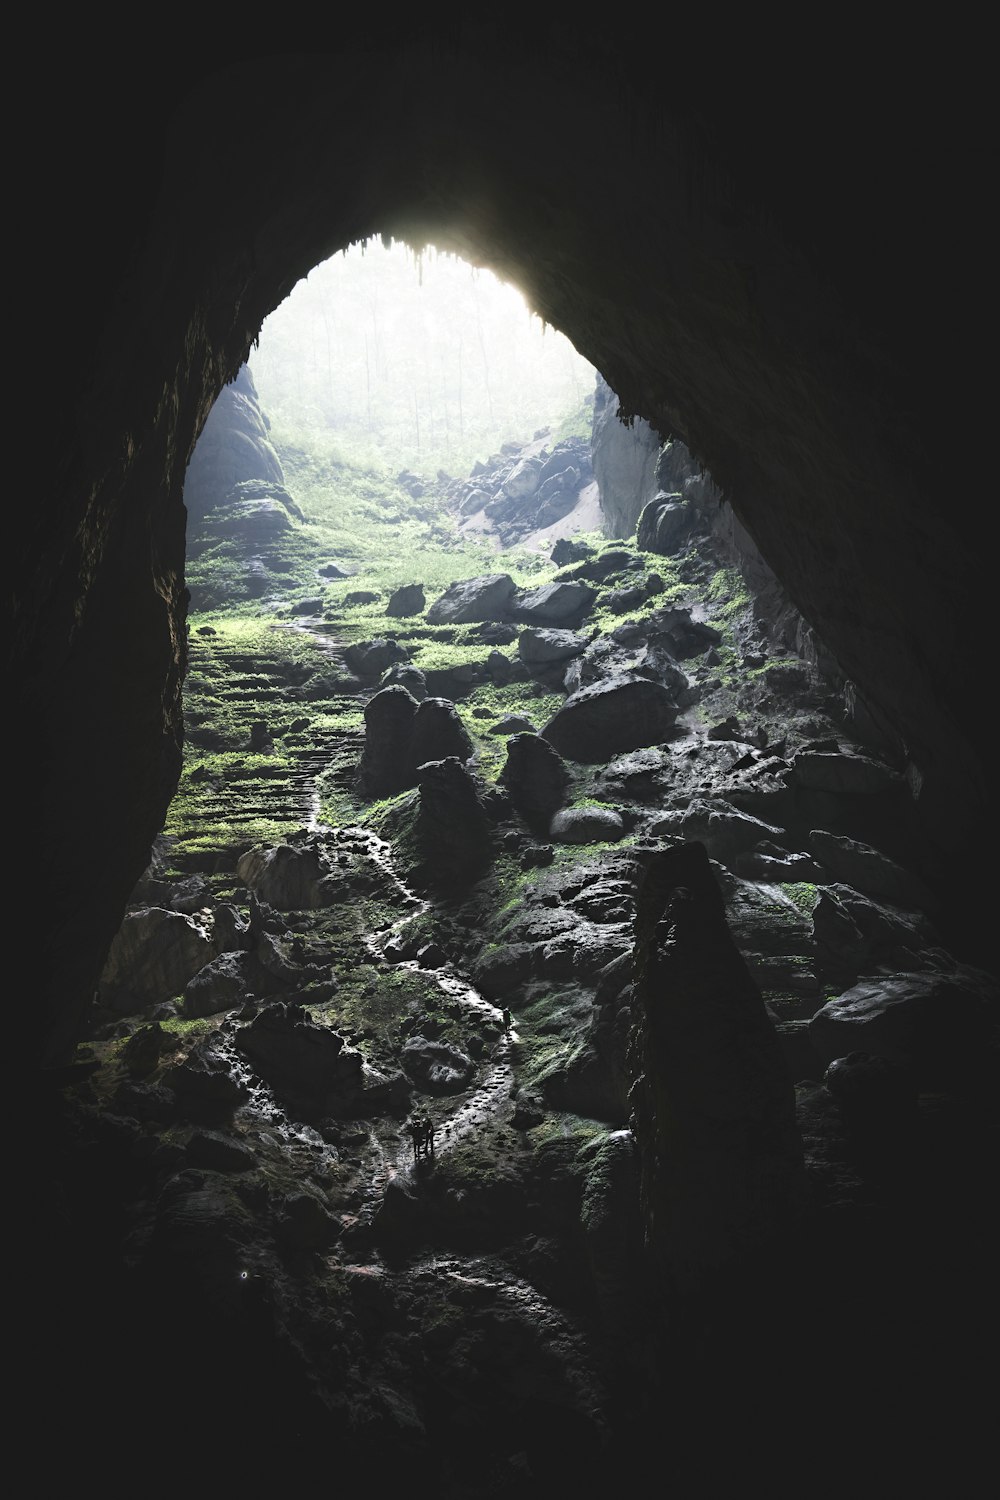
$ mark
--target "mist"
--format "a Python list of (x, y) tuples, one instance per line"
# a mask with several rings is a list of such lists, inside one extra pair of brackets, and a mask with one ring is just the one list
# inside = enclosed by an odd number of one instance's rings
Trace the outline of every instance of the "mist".
[(462, 474), (506, 442), (526, 443), (540, 428), (550, 426), (558, 437), (589, 432), (589, 401), (597, 374), (567, 338), (532, 313), (519, 289), (455, 256), (429, 249), (418, 255), (405, 245), (374, 240), (355, 245), (314, 268), (265, 322), (248, 364), (278, 444), (333, 449), (354, 462), (431, 474)]

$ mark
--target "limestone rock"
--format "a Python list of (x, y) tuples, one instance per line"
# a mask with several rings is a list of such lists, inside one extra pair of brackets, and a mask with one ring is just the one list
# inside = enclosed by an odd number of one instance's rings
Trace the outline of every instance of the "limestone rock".
[(647, 679), (621, 675), (581, 688), (572, 694), (542, 729), (542, 736), (571, 761), (598, 763), (627, 751), (660, 743), (668, 737), (677, 717), (677, 707), (666, 688)]
[(512, 735), (507, 744), (507, 759), (497, 781), (509, 791), (514, 807), (536, 831), (544, 833), (553, 814), (563, 803), (570, 780), (570, 774), (559, 753), (548, 740), (534, 733), (523, 732)]
[(431, 624), (462, 623), (477, 621), (505, 620), (516, 593), (516, 586), (509, 574), (492, 574), (454, 583), (427, 609), (425, 617)]

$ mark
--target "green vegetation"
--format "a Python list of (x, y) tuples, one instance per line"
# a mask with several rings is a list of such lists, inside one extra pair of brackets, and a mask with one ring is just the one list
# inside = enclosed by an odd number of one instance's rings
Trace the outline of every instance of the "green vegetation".
[(595, 372), (566, 339), (530, 312), (520, 292), (485, 271), (429, 247), (417, 255), (403, 244), (370, 240), (313, 268), (268, 319), (249, 363), (263, 405), (273, 423), (272, 438), (282, 454), (295, 443), (310, 451), (323, 444), (362, 466), (396, 472), (404, 466), (428, 478), (441, 470), (461, 476), (507, 441), (527, 442), (539, 426), (539, 413), (552, 413), (554, 436), (589, 435)]
[(805, 917), (811, 918), (817, 901), (817, 887), (814, 883), (804, 882), (789, 882), (781, 884), (780, 888), (789, 900), (793, 902)]

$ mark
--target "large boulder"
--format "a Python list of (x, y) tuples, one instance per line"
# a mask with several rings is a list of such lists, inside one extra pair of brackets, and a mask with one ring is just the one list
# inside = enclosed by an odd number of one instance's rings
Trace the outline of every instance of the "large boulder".
[(638, 546), (644, 551), (662, 555), (670, 555), (675, 551), (689, 530), (694, 512), (692, 508), (678, 493), (658, 493), (644, 505), (637, 526), (636, 537)]
[(616, 842), (624, 836), (626, 829), (621, 815), (612, 808), (593, 805), (558, 810), (553, 816), (549, 828), (549, 837), (555, 842), (577, 844), (596, 842)]
[(426, 601), (422, 584), (415, 583), (402, 586), (394, 591), (389, 598), (386, 608), (386, 615), (392, 617), (407, 617), (420, 614), (424, 610)]
[(414, 719), (418, 706), (417, 699), (401, 684), (393, 684), (382, 689), (371, 697), (364, 708), (365, 744), (359, 765), (359, 783), (364, 794), (370, 797), (382, 797), (394, 794), (412, 785), (411, 774), (412, 764), (410, 751)]
[(580, 654), (587, 648), (588, 636), (573, 631), (555, 628), (528, 627), (519, 634), (517, 645), (518, 657), (529, 667), (549, 667), (556, 663), (563, 663)]
[(361, 1054), (347, 1045), (344, 1037), (330, 1028), (315, 1022), (295, 1007), (277, 1003), (268, 1006), (235, 1034), (235, 1046), (279, 1096), (291, 1105), (305, 1106), (310, 1113), (345, 1114), (357, 1105), (364, 1090), (363, 1059)]
[(455, 757), (464, 763), (473, 755), (473, 743), (452, 701), (442, 697), (428, 697), (419, 704), (413, 719), (410, 752), (414, 785), (418, 766), (428, 761)]
[(418, 767), (425, 762), (455, 757), (464, 763), (473, 753), (474, 745), (452, 701), (441, 697), (425, 697), (420, 703), (399, 683), (380, 690), (370, 699), (365, 709), (365, 746), (359, 766), (359, 780), (365, 795), (375, 797), (390, 795), (417, 785)]
[(669, 736), (676, 721), (678, 709), (669, 691), (660, 684), (644, 678), (621, 675), (582, 688), (569, 696), (563, 705), (542, 729), (542, 736), (567, 758), (579, 762), (597, 764), (623, 752), (660, 743)]
[(98, 987), (98, 996), (101, 1003), (119, 1014), (140, 1014), (182, 992), (189, 981), (218, 951), (205, 924), (186, 914), (154, 907), (141, 907), (127, 913), (111, 945)]
[(492, 574), (454, 583), (427, 609), (425, 617), (432, 624), (453, 624), (506, 619), (517, 591), (513, 579), (507, 574)]
[(460, 883), (482, 868), (491, 856), (493, 848), (492, 826), (474, 780), (459, 757), (452, 756), (422, 764), (418, 767), (419, 810), (415, 826), (420, 853), (422, 877), (429, 882), (446, 888)]
[(704, 845), (710, 857), (724, 863), (753, 848), (759, 841), (780, 838), (783, 831), (721, 801), (709, 798), (693, 799), (685, 809), (667, 812), (650, 824), (648, 832), (653, 836), (669, 836), (698, 841)]
[(507, 741), (507, 759), (497, 781), (507, 789), (514, 807), (537, 833), (544, 833), (554, 812), (562, 805), (571, 779), (570, 774), (559, 753), (549, 741), (534, 733), (516, 733)]
[(576, 627), (587, 613), (597, 596), (596, 591), (583, 581), (576, 580), (565, 582), (554, 582), (535, 589), (520, 592), (511, 606), (511, 613), (519, 619), (560, 626)]
[(812, 829), (808, 835), (808, 850), (818, 862), (834, 875), (836, 879), (878, 899), (884, 899), (910, 910), (923, 912), (933, 918), (939, 904), (920, 878), (872, 846), (822, 829)]
[(244, 853), (237, 862), (237, 872), (244, 883), (263, 902), (278, 911), (309, 910), (321, 908), (330, 902), (323, 883), (331, 872), (328, 861), (318, 848), (307, 845), (280, 844), (276, 846), (255, 848)]
[(396, 639), (376, 638), (345, 647), (344, 659), (351, 671), (364, 680), (373, 681), (377, 679), (393, 664), (408, 661), (408, 652)]
[(869, 976), (823, 1006), (809, 1022), (809, 1034), (817, 1055), (827, 1064), (855, 1052), (881, 1057), (910, 1069), (921, 1088), (932, 1089), (985, 1079), (994, 1087), (1000, 1076), (1000, 990), (995, 979), (979, 969), (957, 964), (948, 970)]

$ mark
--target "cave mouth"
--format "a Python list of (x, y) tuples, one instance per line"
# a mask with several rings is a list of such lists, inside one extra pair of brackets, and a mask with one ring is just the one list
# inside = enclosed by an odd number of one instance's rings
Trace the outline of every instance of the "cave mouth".
[[(485, 242), (500, 225), (498, 263), (526, 265), (553, 325), (574, 330), (626, 402), (696, 445), (851, 678), (867, 686), (942, 800), (947, 840), (931, 852), (956, 900), (985, 822), (979, 643), (993, 639), (983, 561), (944, 506), (953, 433), (990, 430), (969, 419), (967, 342), (982, 284), (967, 259), (990, 240), (926, 213), (926, 165), (965, 182), (965, 213), (988, 201), (973, 151), (948, 154), (940, 117), (921, 103), (884, 138), (872, 117), (886, 98), (880, 82), (860, 115), (802, 85), (792, 129), (780, 89), (761, 130), (760, 74), (740, 57), (744, 94), (697, 111), (739, 181), (683, 149), (660, 71), (615, 53), (624, 88), (608, 87), (608, 36), (579, 41), (563, 74), (543, 48), (529, 61), (519, 33), (490, 74), (494, 35), (469, 59), (418, 46), (352, 57), (331, 90), (329, 56), (268, 59), (268, 150), (251, 150), (237, 128), (203, 149), (221, 97), (246, 97), (246, 68), (186, 60), (183, 102), (175, 77), (146, 99), (140, 72), (98, 91), (91, 65), (59, 81), (81, 108), (51, 170), (67, 180), (40, 204), (91, 226), (88, 276), (60, 267), (48, 351), (74, 326), (90, 362), (54, 443), (51, 537), (27, 548), (19, 631), (30, 682), (13, 716), (34, 727), (29, 756), (51, 769), (18, 847), (43, 852), (44, 879), (26, 881), (40, 920), (39, 1013), (65, 1043), (177, 781), (184, 604), (179, 470), (210, 400), (240, 368), (260, 321), (295, 275), (395, 204), (466, 201)], [(795, 1089), (820, 1199), (812, 1241), (786, 1240), (758, 1278), (690, 1318), (691, 1343), (662, 1340), (672, 1380), (616, 1384), (621, 1439), (601, 1471), (593, 1367), (549, 1304), (571, 1288), (620, 1331), (615, 1235), (634, 1201), (617, 1131), (546, 1129), (545, 1112), (572, 1102), (602, 1120), (616, 1089), (585, 1049), (515, 1103), (537, 1151), (525, 1240), (506, 1268), (540, 1295), (520, 1301), (507, 1280), (489, 1308), (482, 1273), (427, 1279), (425, 1262), (406, 1288), (364, 1266), (357, 1226), (324, 1219), (339, 1174), (316, 1156), (300, 1200), (312, 1140), (275, 1145), (260, 1176), (218, 1128), (226, 1086), (206, 1053), (162, 1055), (141, 1026), (130, 1067), (90, 1085), (122, 1090), (105, 1115), (77, 1074), (45, 1077), (45, 1104), (27, 1103), (42, 1192), (25, 1244), (35, 1298), (25, 1365), (47, 1397), (25, 1416), (58, 1411), (60, 1454), (73, 1476), (114, 1413), (116, 1461), (148, 1467), (151, 1411), (168, 1413), (157, 1460), (190, 1481), (190, 1451), (171, 1425), (178, 1400), (221, 1423), (219, 1476), (288, 1481), (289, 1451), (327, 1473), (332, 1459), (368, 1484), (392, 1448), (393, 1484), (427, 1472), (438, 1493), (464, 1498), (480, 1469), (495, 1492), (523, 1494), (526, 1471), (564, 1482), (567, 1451), (605, 1494), (633, 1450), (695, 1491), (723, 1447), (736, 1476), (885, 1471), (915, 1479), (979, 1464), (987, 1393), (964, 1336), (992, 1322), (996, 1229), (988, 1220), (996, 1138), (982, 996), (963, 994), (946, 1059), (932, 1038), (930, 1087), (917, 1095), (916, 1155), (894, 1155), (913, 1095), (893, 1070), (850, 1067), (827, 1085)], [(484, 1228), (512, 1226), (507, 1159), (489, 1151), (434, 1204), (434, 1236), (478, 1256)], [(542, 890), (574, 913), (571, 939), (545, 928), (550, 989), (562, 998), (537, 1029), (577, 1022), (567, 980), (590, 925), (627, 907), (628, 878)], [(756, 973), (798, 1005), (816, 1000), (800, 917), (812, 881), (789, 879), (795, 895), (767, 906)], [(825, 912), (841, 989), (856, 966), (905, 968), (917, 940), (855, 899)], [(340, 880), (350, 903), (380, 898), (379, 842), (347, 841), (315, 875)], [(453, 1025), (414, 970), (392, 964), (392, 1000)], [(392, 1190), (387, 1232), (412, 1245), (428, 1232), (402, 1182)], [(656, 766), (645, 761), (595, 802), (643, 805), (655, 793)], [(312, 934), (257, 927), (258, 947), (307, 967)], [(484, 954), (478, 983), (509, 987), (521, 954), (507, 941)], [(691, 800), (714, 784), (701, 747), (687, 766)], [(103, 1350), (110, 1375), (81, 1383), (80, 1349)], [(580, 95), (603, 101), (600, 131), (580, 129)], [(805, 1084), (812, 1073), (795, 1026), (782, 1034)], [(340, 1127), (346, 1176), (367, 1138)], [(339, 1244), (345, 1265), (330, 1283), (316, 1265)], [(847, 1432), (837, 1420), (845, 1390), (860, 1391)], [(982, 884), (971, 926), (992, 932)], [(817, 717), (811, 753), (840, 734)], [(709, 1070), (702, 1101), (732, 1099)], [(866, 1403), (864, 1371), (878, 1367), (879, 1398)], [(761, 230), (760, 187), (779, 227)], [(932, 151), (898, 149), (911, 127)], [(316, 846), (290, 845), (299, 874)], [(580, 1256), (564, 1263), (568, 1217)], [(614, 975), (597, 1008), (611, 1021)], [(520, 84), (535, 107), (509, 110)], [(738, 590), (712, 601), (741, 613)], [(352, 954), (347, 933), (326, 958)], [(764, 1327), (732, 1312), (759, 1307)], [(66, 734), (98, 722), (107, 736)], [(948, 122), (973, 134), (963, 107)], [(912, 315), (929, 293), (929, 325)], [(622, 1349), (603, 1345), (612, 1373)]]

